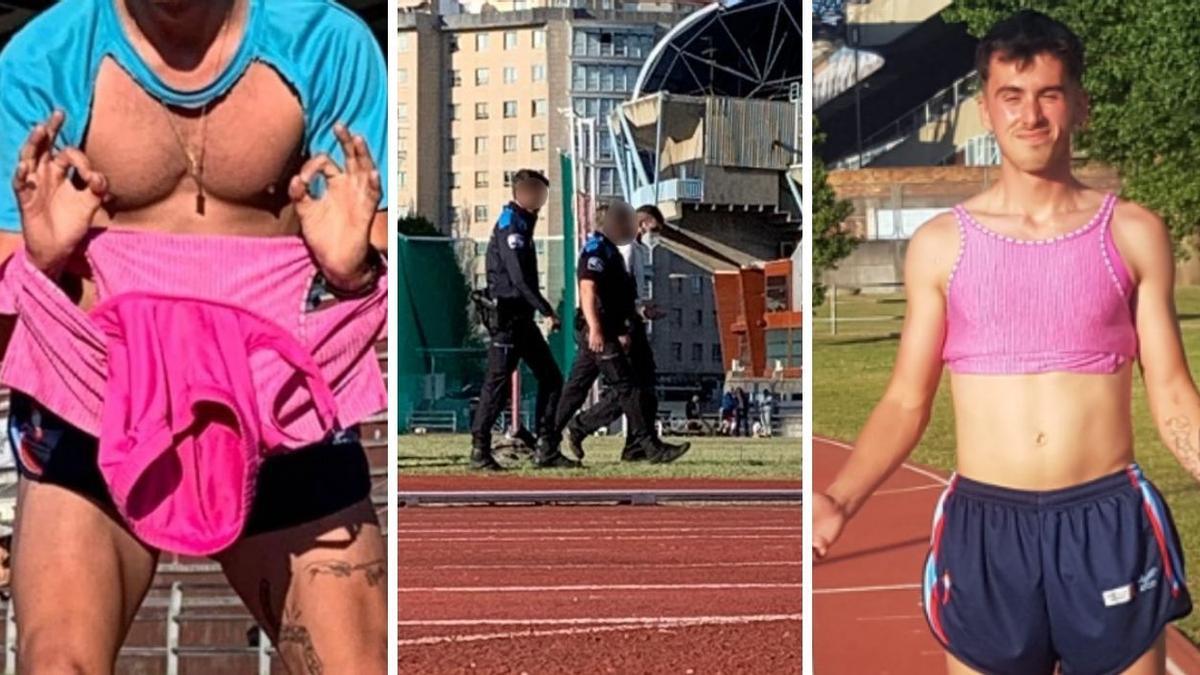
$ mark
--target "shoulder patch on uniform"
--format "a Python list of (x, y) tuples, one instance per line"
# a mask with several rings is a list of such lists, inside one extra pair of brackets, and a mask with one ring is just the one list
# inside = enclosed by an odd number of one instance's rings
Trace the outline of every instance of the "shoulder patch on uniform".
[(524, 247), (526, 243), (526, 238), (520, 234), (514, 233), (507, 236), (507, 244), (510, 249), (519, 249)]
[(600, 273), (604, 271), (604, 261), (598, 257), (592, 256), (587, 259), (586, 265), (587, 269), (593, 272)]
[(501, 212), (497, 224), (498, 228), (502, 230), (508, 229), (512, 225), (513, 219), (513, 214), (512, 210), (508, 208), (504, 208)]

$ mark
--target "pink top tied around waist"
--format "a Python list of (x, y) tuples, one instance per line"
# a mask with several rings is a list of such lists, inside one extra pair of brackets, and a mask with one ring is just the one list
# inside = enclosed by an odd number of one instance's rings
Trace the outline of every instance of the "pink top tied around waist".
[(152, 546), (190, 555), (209, 555), (225, 548), (240, 536), (254, 495), (257, 472), (263, 456), (316, 443), (386, 407), (386, 395), (374, 348), (386, 321), (386, 277), (369, 295), (306, 313), (306, 298), (316, 271), (304, 242), (298, 237), (271, 238), (181, 235), (105, 230), (90, 235), (84, 249), (101, 301), (89, 314), (81, 311), (19, 251), (7, 264), (0, 285), (0, 311), (17, 313), (18, 321), (0, 372), (0, 382), (27, 394), (80, 429), (99, 437), (99, 464), (120, 513), (139, 537)]
[(952, 372), (983, 374), (1025, 374), (1047, 372), (1112, 373), (1137, 355), (1137, 340), (1132, 310), (1133, 282), (1113, 242), (1110, 224), (1118, 198), (1110, 192), (1090, 222), (1066, 234), (1043, 240), (1023, 240), (1001, 235), (980, 224), (960, 205), (954, 208), (960, 231), (960, 252), (948, 284), (946, 333), (942, 356)]

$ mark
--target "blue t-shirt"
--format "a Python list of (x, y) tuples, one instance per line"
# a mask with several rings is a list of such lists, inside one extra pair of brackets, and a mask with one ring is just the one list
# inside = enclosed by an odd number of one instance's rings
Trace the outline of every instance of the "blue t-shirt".
[[(387, 72), (382, 53), (366, 25), (349, 10), (330, 0), (249, 0), (244, 37), (229, 64), (217, 79), (200, 90), (181, 91), (163, 82), (142, 59), (124, 31), (113, 0), (63, 0), (30, 21), (0, 53), (0, 183), (10, 186), (20, 147), (34, 126), (46, 120), (55, 109), (63, 110), (66, 117), (57, 145), (81, 146), (87, 129), (95, 83), (102, 60), (110, 56), (139, 86), (166, 105), (195, 109), (227, 93), (255, 61), (271, 66), (297, 94), (304, 114), (304, 151), (309, 156), (324, 152), (344, 166), (344, 156), (333, 132), (334, 122), (344, 122), (352, 132), (362, 135), (381, 173), (386, 165)], [(11, 187), (0, 187), (0, 230), (20, 231), (20, 220), (15, 195)], [(383, 192), (379, 208), (387, 208), (387, 181), (382, 179)]]

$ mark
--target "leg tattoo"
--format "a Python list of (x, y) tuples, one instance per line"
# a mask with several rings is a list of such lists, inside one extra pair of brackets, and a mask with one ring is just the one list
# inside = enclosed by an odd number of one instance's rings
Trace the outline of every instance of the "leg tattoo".
[(285, 646), (291, 645), (299, 651), (302, 657), (306, 675), (323, 675), (323, 665), (317, 653), (308, 629), (300, 623), (301, 613), (297, 608), (293, 607), (290, 612), (285, 608), (279, 633), (278, 643), (281, 653)]
[(349, 562), (338, 560), (319, 561), (306, 565), (305, 570), (311, 581), (320, 575), (328, 575), (338, 578), (351, 578), (355, 572), (362, 572), (369, 586), (374, 587), (386, 580), (386, 560), (378, 559), (370, 562), (353, 565)]

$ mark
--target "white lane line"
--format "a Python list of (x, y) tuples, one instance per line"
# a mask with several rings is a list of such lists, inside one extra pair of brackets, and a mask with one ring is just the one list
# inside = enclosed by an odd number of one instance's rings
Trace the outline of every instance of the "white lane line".
[(482, 633), (462, 635), (430, 636), (418, 638), (401, 639), (397, 641), (399, 646), (416, 646), (449, 643), (515, 639), (519, 638), (576, 635), (644, 630), (663, 630), (668, 629), (718, 625), (745, 625), (759, 623), (791, 621), (801, 621), (802, 614), (787, 614), (785, 615), (768, 615), (713, 617), (687, 617), (651, 620), (636, 619), (615, 625), (597, 625), (570, 627), (566, 628)]
[(646, 536), (554, 536), (532, 537), (428, 537), (400, 538), (400, 543), (429, 542), (434, 543), (457, 542), (521, 542), (544, 541), (648, 541), (683, 540), (738, 540), (779, 539), (801, 539), (801, 534), (731, 535), (668, 535)]
[(800, 620), (800, 614), (759, 614), (757, 615), (711, 615), (668, 617), (584, 617), (558, 618), (498, 619), (422, 619), (397, 621), (397, 626), (442, 626), (507, 625), (552, 625), (559, 626), (621, 624), (648, 624), (659, 625), (667, 623), (743, 623), (757, 621)]
[(934, 490), (939, 490), (945, 487), (940, 484), (930, 484), (928, 485), (879, 490), (873, 493), (873, 496), (891, 495)]
[[(928, 470), (903, 462), (901, 467), (934, 481), (943, 486), (948, 485), (948, 480), (941, 476)], [(819, 437), (819, 440), (830, 445), (850, 451), (854, 449), (852, 445), (841, 441), (824, 437)]]
[(815, 595), (830, 595), (859, 593), (882, 592), (920, 589), (923, 586), (919, 583), (910, 583), (906, 584), (878, 585), (872, 586), (850, 587), (820, 588), (814, 588), (812, 592)]
[(489, 534), (493, 533), (502, 534), (516, 533), (525, 534), (548, 533), (642, 533), (665, 532), (669, 533), (704, 532), (771, 532), (776, 531), (799, 532), (802, 528), (799, 524), (789, 526), (701, 527), (655, 528), (609, 528), (605, 527), (585, 528), (537, 528), (531, 529), (516, 527), (489, 529), (463, 528), (449, 528), (397, 529), (405, 534)]
[(426, 567), (420, 567), (410, 564), (404, 566), (407, 572), (415, 569), (448, 571), (459, 570), (467, 571), (474, 570), (547, 570), (570, 569), (599, 569), (618, 568), (622, 570), (635, 569), (658, 569), (662, 568), (681, 569), (696, 569), (750, 567), (789, 567), (802, 564), (800, 558), (791, 560), (765, 561), (741, 561), (702, 563), (671, 563), (667, 562), (631, 563), (590, 563), (538, 564), (534, 565), (518, 564), (485, 564), (437, 565)]
[(802, 583), (712, 583), (706, 584), (596, 584), (533, 586), (447, 586), (399, 588), (399, 593), (525, 593), (548, 592), (590, 591), (641, 591), (664, 590), (732, 590), (769, 589), (795, 589), (802, 588)]

